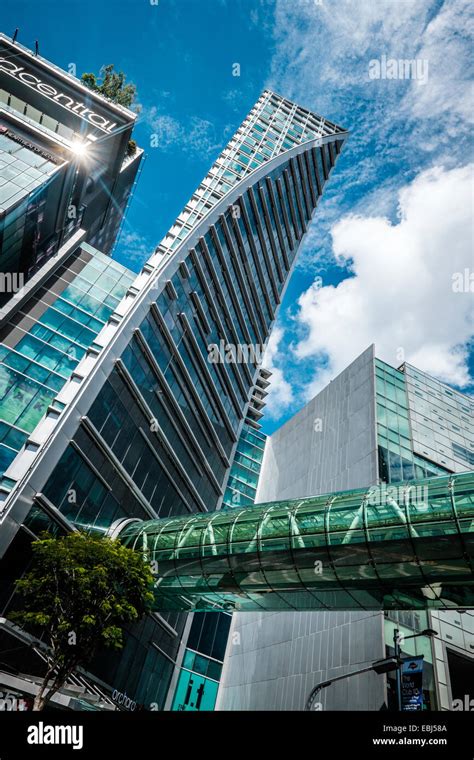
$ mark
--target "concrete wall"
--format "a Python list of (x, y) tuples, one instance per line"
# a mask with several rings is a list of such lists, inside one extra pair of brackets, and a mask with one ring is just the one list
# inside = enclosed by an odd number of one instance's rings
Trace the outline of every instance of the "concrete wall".
[[(434, 640), (434, 664), (436, 676), (438, 705), (439, 710), (453, 710), (453, 697), (448, 658), (448, 650), (463, 657), (467, 658), (466, 667), (471, 663), (470, 668), (474, 673), (474, 614), (471, 610), (463, 612), (438, 610), (430, 612), (430, 625), (440, 634)], [(474, 683), (466, 695), (469, 700), (473, 700), (474, 708)]]
[[(283, 613), (234, 613), (216, 709), (270, 710), (302, 710), (312, 687), (319, 682), (354, 669), (361, 665), (384, 656), (383, 617), (380, 613), (316, 612)], [(298, 413), (267, 440), (257, 495), (257, 502), (300, 497), (337, 490), (368, 486), (376, 482), (377, 470), (374, 386), (374, 349), (372, 345)], [(324, 689), (317, 699), (323, 709), (379, 710), (385, 701), (385, 677), (370, 673)]]
[(374, 390), (374, 347), (371, 346), (302, 409), (289, 420), (267, 440), (256, 501), (261, 502), (308, 496), (326, 492), (368, 486), (375, 482), (377, 477), (376, 432)]
[[(382, 658), (384, 654), (382, 614), (337, 612), (299, 613), (235, 613), (229, 638), (216, 709), (223, 710), (302, 710), (313, 687), (322, 681), (357, 669), (357, 664)], [(346, 680), (322, 690), (316, 698), (317, 709), (328, 710), (344, 709), (359, 710), (380, 710), (385, 700), (384, 678), (374, 673), (369, 673)]]

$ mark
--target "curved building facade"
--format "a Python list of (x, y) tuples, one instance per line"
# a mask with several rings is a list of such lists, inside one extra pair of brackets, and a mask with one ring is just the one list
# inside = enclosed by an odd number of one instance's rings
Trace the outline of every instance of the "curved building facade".
[[(9, 582), (18, 575), (18, 557), (36, 534), (44, 528), (58, 532), (84, 527), (105, 533), (115, 521), (130, 518), (144, 520), (203, 512), (220, 508), (231, 462), (252, 399), (262, 353), (274, 323), (301, 243), (348, 134), (342, 128), (266, 90), (204, 179), (160, 245), (155, 250), (57, 394), (4, 473), (0, 483), (0, 555), (3, 559), (2, 611), (10, 604)], [(174, 612), (145, 621), (130, 633), (123, 656), (96, 664), (100, 678), (143, 705), (163, 704), (170, 673), (174, 668), (185, 618)], [(127, 665), (134, 660), (133, 674)]]
[(403, 483), (258, 505), (204, 515), (130, 524), (119, 534), (120, 540), (144, 554), (158, 566), (155, 599), (156, 609), (212, 609), (219, 605), (239, 611), (408, 609), (474, 607), (474, 473), (461, 474)]

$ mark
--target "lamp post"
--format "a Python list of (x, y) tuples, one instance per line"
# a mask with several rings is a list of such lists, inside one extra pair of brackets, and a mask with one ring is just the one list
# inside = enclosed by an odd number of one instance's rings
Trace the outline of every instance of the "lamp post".
[[(401, 688), (402, 683), (401, 664), (401, 651), (400, 642), (402, 638), (399, 629), (395, 627), (393, 636), (394, 650), (395, 658), (399, 664), (396, 671), (397, 710), (402, 711)], [(418, 633), (407, 636), (403, 636), (403, 641), (423, 636), (426, 636), (431, 638), (437, 635), (437, 631), (433, 629), (428, 628)]]
[(399, 664), (396, 657), (391, 657), (377, 661), (363, 668), (319, 683), (313, 688), (307, 700), (305, 707), (305, 711), (311, 711), (316, 694), (322, 689), (338, 681), (357, 675), (367, 672), (373, 671), (379, 674), (385, 673), (393, 670), (399, 668)]

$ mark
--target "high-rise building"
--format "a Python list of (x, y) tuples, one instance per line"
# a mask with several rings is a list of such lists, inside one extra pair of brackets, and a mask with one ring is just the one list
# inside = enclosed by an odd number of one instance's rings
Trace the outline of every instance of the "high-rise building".
[[(178, 219), (116, 305), (100, 331), (84, 338), (84, 352), (3, 474), (0, 484), (0, 550), (4, 615), (11, 603), (11, 580), (21, 573), (28, 559), (28, 546), (41, 526), (60, 533), (78, 526), (114, 535), (132, 520), (201, 513), (221, 507), (231, 465), (245, 421), (255, 427), (266, 387), (258, 362), (275, 320), (300, 245), (347, 135), (343, 129), (269, 91), (265, 91), (212, 167)], [(99, 688), (121, 706), (132, 704), (154, 709), (165, 706), (170, 683), (176, 685), (187, 647), (181, 633), (192, 627), (181, 612), (151, 615), (129, 630), (123, 652), (102, 654), (90, 668), (90, 689)], [(227, 363), (211, 360), (215, 346), (231, 346), (237, 358)], [(43, 330), (40, 313), (28, 305), (20, 308), (31, 315), (30, 333)], [(41, 383), (45, 352), (30, 357)], [(15, 376), (7, 389), (14, 397), (23, 380)], [(2, 636), (19, 635), (5, 622)], [(8, 316), (9, 324), (15, 324), (16, 301)], [(27, 297), (35, 299), (35, 287), (30, 288)], [(120, 269), (121, 284), (128, 274)], [(114, 291), (113, 281), (103, 289)]]
[[(406, 363), (397, 369), (376, 358), (373, 345), (276, 432), (267, 437), (256, 497), (257, 502), (278, 502), (326, 493), (330, 505), (333, 491), (372, 487), (379, 500), (372, 509), (384, 515), (387, 502), (393, 505), (386, 525), (399, 523), (399, 542), (387, 544), (387, 557), (367, 557), (355, 533), (370, 529), (370, 523), (362, 526), (357, 518), (342, 533), (327, 540), (333, 552), (351, 536), (355, 553), (334, 553), (334, 567), (342, 589), (354, 563), (362, 563), (368, 582), (372, 573), (383, 589), (384, 579), (389, 584), (395, 563), (403, 574), (403, 562), (418, 566), (423, 576), (425, 604), (411, 602), (404, 611), (367, 612), (355, 596), (354, 611), (286, 612), (242, 612), (234, 614), (216, 709), (275, 710), (302, 710), (313, 686), (394, 653), (394, 629), (401, 631), (403, 656), (424, 655), (423, 689), (425, 709), (451, 709), (454, 700), (463, 699), (474, 673), (474, 613), (457, 609), (450, 610), (451, 600), (439, 605), (445, 591), (442, 583), (430, 583), (430, 566), (446, 546), (446, 538), (441, 538), (434, 524), (439, 516), (433, 501), (415, 494), (428, 520), (424, 527), (408, 527), (388, 487), (433, 476), (443, 482), (447, 474), (473, 470), (474, 432), (474, 400)], [(318, 697), (321, 709), (376, 710), (395, 706), (395, 674), (380, 675), (372, 672), (338, 682), (322, 690)], [(460, 568), (472, 554), (455, 504), (472, 504), (472, 493), (463, 495), (462, 486), (457, 497), (446, 500), (446, 516), (452, 516), (455, 539), (445, 569), (452, 562)], [(415, 561), (402, 545), (407, 535), (413, 537)], [(439, 634), (432, 639), (418, 634), (430, 627)], [(436, 491), (436, 479), (429, 484)]]
[(87, 241), (107, 255), (111, 252), (140, 163), (143, 152), (130, 138), (137, 114), (87, 88), (81, 81), (0, 33), (0, 303), (4, 303), (45, 263), (60, 252), (69, 239), (80, 229), (85, 231)]
[[(167, 706), (171, 705), (172, 710), (187, 711), (214, 710), (231, 620), (230, 612), (203, 612), (191, 614), (187, 624), (189, 632), (183, 638), (177, 661), (182, 663), (179, 673), (175, 671), (169, 693)], [(271, 373), (260, 366), (247, 411), (247, 415), (235, 449), (223, 499), (221, 509), (238, 508), (254, 504), (266, 437), (261, 431), (260, 420), (263, 414)], [(176, 682), (176, 688), (173, 696), (174, 682)], [(221, 358), (225, 359), (225, 354), (221, 354)]]
[(0, 314), (0, 413), (2, 431), (0, 442), (0, 474), (4, 473), (44, 415), (104, 326), (135, 278), (135, 274), (84, 242), (72, 245), (68, 257), (50, 273), (42, 272), (44, 276), (35, 278), (35, 289), (29, 288), (30, 294), (17, 308), (4, 307)]
[(248, 409), (245, 422), (242, 428), (234, 454), (225, 492), (222, 503), (222, 508), (233, 508), (254, 504), (257, 490), (259, 476), (265, 445), (266, 435), (261, 432), (261, 424), (259, 420), (262, 418), (271, 375), (267, 369), (260, 368)]

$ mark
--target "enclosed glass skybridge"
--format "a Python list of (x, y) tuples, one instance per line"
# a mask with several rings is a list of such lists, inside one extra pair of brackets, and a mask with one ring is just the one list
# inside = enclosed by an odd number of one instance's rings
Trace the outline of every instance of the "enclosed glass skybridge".
[(129, 522), (114, 532), (124, 544), (144, 553), (156, 573), (155, 610), (196, 610), (223, 609), (244, 611), (269, 610), (372, 610), (442, 608), (474, 608), (474, 476), (472, 472), (285, 501), (256, 505), (252, 507), (143, 522)]

